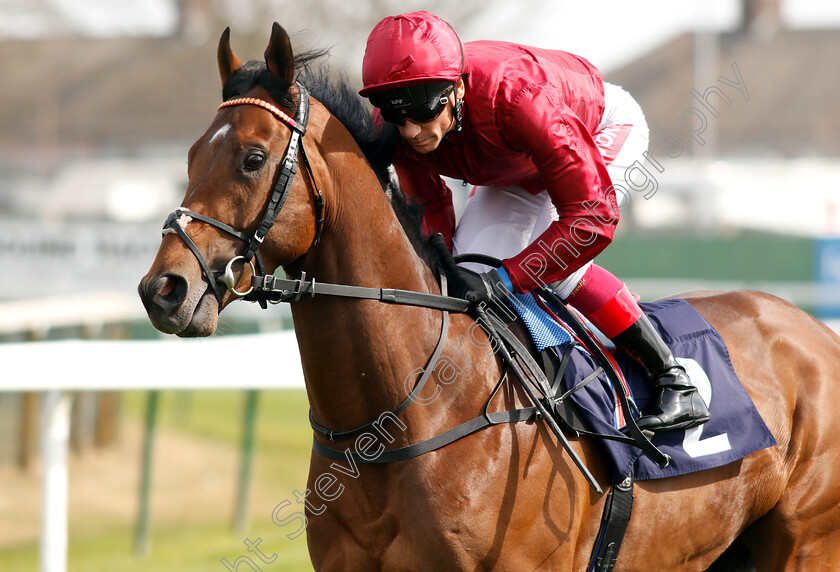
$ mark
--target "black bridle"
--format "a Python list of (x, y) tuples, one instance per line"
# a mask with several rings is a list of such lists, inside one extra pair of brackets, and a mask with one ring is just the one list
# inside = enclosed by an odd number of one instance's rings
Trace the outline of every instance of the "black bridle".
[[(296, 173), (299, 154), (308, 172), (315, 191), (316, 231), (312, 247), (320, 241), (324, 218), (324, 197), (315, 180), (314, 173), (306, 154), (302, 138), (305, 133), (309, 112), (309, 92), (302, 84), (297, 83), (299, 98), (298, 108), (294, 119), (272, 104), (261, 99), (249, 97), (232, 99), (221, 104), (218, 109), (241, 105), (254, 105), (265, 109), (290, 128), (291, 134), (285, 153), (281, 161), (268, 205), (253, 235), (249, 236), (220, 221), (181, 207), (170, 213), (163, 226), (163, 234), (175, 233), (182, 239), (198, 261), (221, 308), (225, 289), (240, 297), (246, 296), (253, 291), (253, 287), (242, 293), (235, 289), (236, 280), (233, 273), (233, 263), (240, 260), (251, 267), (252, 275), (265, 274), (265, 269), (259, 249), (288, 197)], [(220, 279), (215, 275), (198, 247), (184, 230), (191, 220), (201, 221), (225, 232), (246, 243), (245, 251), (228, 262)], [(260, 300), (261, 305), (265, 306), (265, 300)], [(252, 260), (256, 259), (256, 269)]]

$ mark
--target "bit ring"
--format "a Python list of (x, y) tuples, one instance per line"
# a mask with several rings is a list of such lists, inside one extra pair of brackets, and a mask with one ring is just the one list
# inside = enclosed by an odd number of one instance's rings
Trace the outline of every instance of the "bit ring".
[[(255, 289), (252, 285), (246, 292), (240, 292), (235, 289), (236, 284), (236, 280), (234, 276), (232, 267), (233, 263), (239, 260), (245, 260), (245, 257), (240, 255), (233, 258), (226, 265), (222, 279), (223, 282), (229, 291), (238, 296), (243, 297), (251, 293)], [(252, 261), (247, 261), (247, 264), (250, 265), (252, 276), (256, 276), (256, 271)]]

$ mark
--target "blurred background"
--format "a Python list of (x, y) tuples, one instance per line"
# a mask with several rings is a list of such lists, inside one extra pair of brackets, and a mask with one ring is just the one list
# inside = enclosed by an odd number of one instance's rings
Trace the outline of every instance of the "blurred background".
[[(756, 288), (778, 295), (833, 325), (840, 314), (840, 92), (840, 5), (819, 0), (593, 1), (502, 1), (273, 0), (0, 0), (0, 355), (0, 569), (4, 571), (60, 569), (60, 560), (71, 570), (233, 570), (249, 554), (246, 542), (261, 538), (264, 553), (278, 558), (259, 564), (265, 570), (308, 570), (304, 534), (292, 540), (270, 520), (274, 507), (304, 488), (311, 436), (288, 308), (234, 304), (223, 313), (219, 335), (207, 340), (163, 340), (148, 324), (134, 289), (158, 250), (162, 220), (180, 201), (186, 186), (186, 152), (211, 120), (222, 97), (214, 53), (222, 29), (231, 26), (233, 48), (242, 60), (261, 58), (275, 19), (291, 33), (295, 50), (331, 45), (331, 63), (360, 87), (361, 61), (368, 32), (385, 15), (427, 8), (450, 21), (465, 40), (502, 39), (576, 52), (599, 66), (606, 80), (630, 91), (644, 109), (652, 132), (648, 160), (627, 190), (617, 239), (599, 259), (646, 300), (694, 289)], [(276, 388), (167, 391), (202, 376), (243, 377), (249, 366), (226, 356), (245, 339), (255, 354), (275, 359)], [(45, 479), (54, 460), (70, 474), (66, 498)], [(69, 425), (67, 458), (44, 459), (64, 423)], [(64, 518), (70, 543), (62, 549), (63, 528), (53, 523)], [(51, 513), (50, 498), (68, 510)]]

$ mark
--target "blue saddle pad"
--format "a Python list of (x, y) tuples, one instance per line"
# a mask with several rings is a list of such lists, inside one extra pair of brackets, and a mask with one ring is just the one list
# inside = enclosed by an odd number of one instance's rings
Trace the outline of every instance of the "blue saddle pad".
[[(776, 445), (776, 441), (759, 414), (733, 369), (728, 351), (719, 333), (684, 299), (641, 304), (643, 309), (677, 358), (685, 367), (710, 409), (711, 421), (695, 428), (657, 433), (651, 441), (661, 450), (672, 457), (671, 463), (662, 470), (637, 448), (612, 441), (601, 440), (612, 462), (612, 478), (614, 483), (620, 483), (633, 468), (637, 480), (664, 478), (709, 469), (730, 463), (758, 450)], [(571, 396), (571, 400), (576, 404), (585, 423), (595, 432), (619, 435), (616, 425), (616, 399), (605, 373)], [(652, 386), (643, 368), (623, 351), (616, 351), (614, 356), (627, 381), (633, 398), (643, 412), (651, 396)], [(569, 389), (592, 372), (597, 366), (594, 358), (584, 352), (574, 351), (562, 383)]]

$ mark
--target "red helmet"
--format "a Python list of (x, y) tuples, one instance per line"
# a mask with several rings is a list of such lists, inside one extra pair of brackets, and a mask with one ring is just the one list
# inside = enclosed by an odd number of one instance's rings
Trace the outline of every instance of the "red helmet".
[(375, 93), (409, 85), (435, 81), (457, 81), (463, 73), (465, 63), (462, 43), (452, 26), (440, 18), (425, 11), (421, 11), (384, 18), (372, 31), (368, 39), (363, 63), (362, 76), (364, 87), (359, 93), (365, 97)]

